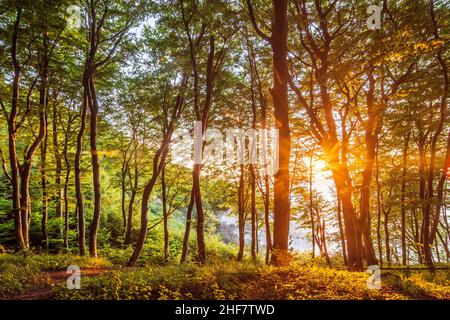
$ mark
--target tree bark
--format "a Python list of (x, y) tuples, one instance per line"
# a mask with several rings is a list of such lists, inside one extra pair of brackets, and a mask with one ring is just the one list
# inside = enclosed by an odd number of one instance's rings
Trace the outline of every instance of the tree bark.
[(137, 193), (139, 180), (138, 165), (138, 146), (136, 140), (136, 144), (134, 148), (134, 158), (133, 162), (134, 172), (134, 181), (133, 183), (130, 175), (130, 182), (132, 183), (131, 188), (131, 193), (128, 206), (128, 214), (126, 226), (126, 230), (124, 244), (127, 245), (131, 244), (132, 238), (133, 216), (133, 211), (135, 199)]
[(97, 96), (93, 79), (91, 77), (89, 84), (89, 88), (91, 97), (89, 107), (90, 105), (90, 140), (91, 156), (92, 174), (94, 190), (94, 209), (92, 222), (90, 226), (89, 245), (90, 256), (95, 258), (98, 256), (97, 249), (97, 236), (100, 223), (101, 211), (101, 201), (100, 178), (100, 169), (97, 145), (97, 135), (98, 113), (99, 109)]
[(16, 242), (17, 246), (21, 249), (26, 250), (26, 245), (22, 230), (23, 221), (22, 220), (20, 208), (20, 201), (21, 197), (20, 193), (19, 174), (19, 165), (17, 156), (16, 135), (17, 128), (16, 119), (18, 112), (19, 95), (21, 74), (21, 67), (17, 59), (17, 44), (22, 11), (20, 5), (17, 10), (12, 39), (11, 52), (11, 56), (13, 63), (14, 71), (12, 95), (11, 110), (8, 119), (8, 134), (9, 160), (11, 168), (12, 203), (12, 210), (14, 218), (14, 226)]
[(383, 251), (381, 233), (381, 217), (382, 213), (381, 202), (381, 185), (379, 177), (380, 168), (379, 167), (379, 158), (378, 160), (379, 154), (379, 147), (377, 147), (376, 162), (376, 173), (377, 195), (377, 240), (379, 257), (380, 265), (383, 266)]
[(276, 127), (279, 131), (278, 170), (274, 177), (274, 224), (272, 254), (272, 264), (279, 266), (289, 265), (290, 261), (290, 255), (288, 251), (288, 247), (290, 215), (290, 206), (289, 187), (290, 183), (289, 168), (291, 141), (289, 124), (288, 85), (287, 45), (288, 25), (287, 16), (288, 0), (281, 0), (279, 1), (273, 1), (273, 13), (271, 43), (272, 48), (273, 68), (273, 88), (271, 92), (273, 98), (275, 122)]
[(46, 132), (43, 143), (42, 142), (40, 146), (41, 156), (41, 176), (42, 198), (42, 211), (41, 226), (42, 238), (43, 248), (47, 250), (49, 249), (49, 242), (47, 226), (48, 220), (48, 199), (47, 180), (46, 169), (47, 171), (46, 164), (47, 142), (47, 135), (48, 131), (46, 128)]
[(188, 206), (186, 217), (186, 222), (184, 235), (183, 242), (182, 253), (180, 261), (181, 265), (182, 264), (186, 262), (189, 246), (189, 239), (191, 226), (192, 218), (192, 213), (195, 199), (194, 198), (194, 194), (193, 189), (191, 189), (190, 200)]
[(245, 240), (245, 220), (244, 197), (244, 165), (240, 163), (240, 170), (238, 190), (238, 223), (239, 245), (239, 249), (237, 257), (237, 260), (240, 261), (244, 258)]
[(163, 250), (164, 254), (164, 260), (166, 264), (168, 262), (169, 254), (169, 237), (168, 220), (167, 199), (167, 190), (165, 176), (165, 166), (164, 164), (161, 173), (161, 187), (162, 193), (163, 215), (163, 220), (164, 242), (164, 246)]
[[(85, 133), (87, 116), (88, 102), (89, 97), (85, 87), (83, 95), (83, 99), (80, 122), (80, 127), (77, 136), (76, 152), (74, 162), (74, 175), (75, 183), (76, 199), (77, 209), (78, 231), (78, 244), (81, 256), (86, 256), (85, 239), (85, 231), (84, 208), (84, 203), (83, 196), (81, 188), (81, 159), (83, 143), (83, 137)], [(84, 76), (84, 81), (88, 80), (87, 79), (87, 69)]]
[(342, 223), (341, 210), (341, 201), (339, 195), (337, 195), (337, 216), (338, 220), (339, 232), (342, 250), (343, 257), (344, 263), (347, 267), (348, 266), (347, 253), (345, 239), (345, 237)]
[(64, 245), (67, 249), (67, 241), (63, 231), (64, 230), (63, 226), (62, 203), (62, 162), (61, 155), (59, 151), (58, 134), (57, 111), (57, 107), (56, 102), (53, 106), (52, 132), (52, 138), (54, 154), (54, 158), (56, 167), (55, 175), (55, 187), (56, 191), (55, 208), (55, 214), (58, 219), (59, 217), (60, 232), (60, 236), (64, 238)]
[(407, 167), (408, 149), (410, 136), (410, 132), (408, 132), (405, 137), (403, 149), (402, 166), (402, 174), (401, 197), (401, 233), (402, 255), (402, 264), (405, 265), (407, 264), (407, 258), (406, 235), (406, 205), (405, 201), (406, 197), (406, 181)]

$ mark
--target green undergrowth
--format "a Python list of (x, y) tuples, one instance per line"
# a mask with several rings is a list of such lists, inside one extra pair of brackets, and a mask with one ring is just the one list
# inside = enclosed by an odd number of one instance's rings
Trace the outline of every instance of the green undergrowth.
[(31, 288), (42, 285), (46, 281), (46, 277), (43, 276), (43, 272), (58, 271), (67, 270), (67, 266), (74, 265), (79, 266), (81, 269), (104, 268), (111, 266), (108, 260), (101, 258), (82, 257), (73, 255), (61, 255), (39, 254), (12, 254), (0, 253), (0, 298), (15, 294), (19, 294)]
[[(200, 266), (194, 263), (188, 263), (180, 266), (173, 262), (163, 265), (154, 263), (142, 264), (134, 268), (123, 267), (124, 260), (119, 259), (120, 252), (110, 251), (108, 257), (96, 259), (71, 255), (32, 254), (28, 255), (8, 254), (0, 254), (0, 298), (10, 298), (43, 285), (53, 284), (53, 299), (76, 299), (89, 300), (93, 299), (122, 300), (138, 299), (142, 300), (191, 299), (259, 299), (263, 300), (281, 299), (285, 300), (316, 299), (336, 300), (361, 299), (450, 299), (450, 272), (441, 270), (431, 273), (427, 271), (409, 271), (401, 270), (383, 271), (381, 277), (381, 289), (370, 289), (367, 285), (368, 274), (364, 272), (352, 272), (338, 268), (327, 268), (320, 259), (308, 260), (304, 257), (299, 257), (290, 267), (278, 268), (247, 260), (240, 262), (215, 256), (208, 265)], [(68, 290), (64, 277), (55, 283), (48, 282), (52, 272), (66, 270), (69, 265), (78, 265), (81, 269), (81, 289)], [(97, 269), (95, 274), (82, 273), (87, 269)]]
[(333, 300), (366, 299), (450, 299), (449, 274), (442, 272), (429, 277), (419, 273), (413, 273), (408, 276), (402, 275), (390, 275), (382, 276), (382, 286), (380, 290), (369, 289), (367, 285), (368, 274), (364, 272), (352, 272), (309, 265), (296, 265), (286, 268), (278, 268), (267, 266), (256, 266), (250, 263), (238, 263), (234, 262), (220, 265), (197, 266), (192, 264), (183, 266), (149, 267), (118, 270), (106, 273), (94, 278), (83, 278), (81, 290), (68, 290), (62, 285), (57, 288), (55, 299), (112, 299), (117, 300), (126, 299), (154, 299), (158, 300), (173, 299), (259, 299), (263, 300), (280, 299), (286, 300), (319, 299)]

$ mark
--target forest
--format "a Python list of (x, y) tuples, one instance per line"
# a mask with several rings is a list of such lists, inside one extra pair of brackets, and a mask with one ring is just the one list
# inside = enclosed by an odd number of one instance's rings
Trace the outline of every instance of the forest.
[(445, 0), (111, 0), (0, 0), (0, 300), (179, 300), (363, 300), (450, 299), (450, 124), (449, 85), (450, 3)]

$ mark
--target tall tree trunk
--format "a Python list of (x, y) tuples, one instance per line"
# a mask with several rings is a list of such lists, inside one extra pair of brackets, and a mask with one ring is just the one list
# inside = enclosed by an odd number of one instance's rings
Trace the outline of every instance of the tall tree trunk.
[(386, 255), (386, 259), (388, 266), (390, 266), (392, 261), (391, 254), (389, 226), (389, 218), (390, 210), (383, 210), (384, 212), (384, 225), (385, 241)]
[(360, 202), (360, 208), (359, 227), (358, 229), (362, 238), (364, 252), (368, 265), (376, 265), (378, 264), (372, 242), (371, 237), (370, 208), (370, 190), (373, 168), (375, 160), (375, 151), (377, 143), (377, 137), (366, 132), (366, 139), (365, 137), (367, 151), (365, 167), (363, 173)]
[(52, 138), (54, 154), (55, 163), (56, 167), (55, 186), (56, 190), (55, 213), (56, 216), (59, 220), (59, 224), (60, 228), (59, 229), (61, 238), (64, 237), (64, 246), (67, 247), (66, 239), (65, 239), (63, 230), (64, 230), (63, 226), (62, 205), (62, 162), (61, 155), (59, 151), (58, 135), (57, 110), (57, 105), (56, 102), (53, 106), (52, 132)]
[(249, 42), (247, 34), (245, 36), (247, 43), (248, 58), (249, 62), (250, 80), (251, 105), (252, 115), (252, 130), (255, 135), (249, 144), (250, 153), (249, 156), (249, 167), (251, 191), (251, 251), (252, 259), (255, 260), (257, 259), (258, 244), (258, 237), (256, 201), (256, 171), (254, 166), (256, 155), (256, 131), (257, 113), (255, 89), (255, 83), (257, 79), (256, 69), (254, 56), (253, 51)]
[[(310, 160), (309, 167), (309, 211), (311, 228), (312, 250), (312, 257), (314, 260), (315, 256), (315, 226), (313, 210), (313, 192), (312, 185), (313, 183), (312, 178), (313, 180), (312, 174), (313, 160), (314, 152), (315, 151), (311, 150)], [(339, 206), (339, 216), (340, 214), (340, 204)], [(340, 224), (340, 219), (339, 222)]]
[(183, 242), (182, 252), (181, 256), (180, 263), (184, 263), (186, 262), (189, 246), (189, 239), (191, 226), (192, 218), (192, 213), (194, 205), (194, 201), (195, 202), (193, 189), (191, 189), (190, 200), (188, 206), (186, 218), (186, 222), (184, 235)]
[(161, 173), (161, 187), (162, 193), (163, 215), (163, 220), (164, 242), (164, 246), (163, 250), (164, 254), (164, 260), (167, 264), (169, 256), (169, 239), (168, 220), (167, 199), (167, 190), (165, 176), (165, 165), (164, 164)]
[[(86, 256), (85, 239), (85, 230), (84, 207), (84, 203), (83, 196), (81, 188), (81, 159), (83, 143), (83, 137), (86, 129), (86, 125), (88, 104), (88, 94), (86, 90), (86, 86), (85, 84), (81, 114), (79, 131), (77, 137), (76, 152), (74, 162), (74, 176), (75, 180), (76, 202), (77, 206), (78, 234), (78, 244), (81, 256)], [(84, 81), (86, 81), (87, 72), (86, 70), (84, 78)]]
[(264, 219), (266, 239), (266, 250), (265, 261), (267, 265), (270, 261), (270, 256), (272, 248), (271, 232), (270, 221), (270, 195), (269, 176), (265, 174), (264, 179), (264, 189), (265, 187), (264, 196)]
[(69, 141), (68, 141), (70, 129), (70, 119), (69, 124), (67, 130), (65, 138), (63, 154), (65, 163), (66, 172), (65, 176), (63, 192), (64, 208), (64, 218), (65, 222), (64, 227), (64, 243), (67, 249), (69, 246), (68, 234), (69, 232), (69, 207), (68, 190), (71, 170), (71, 166), (68, 153)]
[(321, 236), (322, 240), (323, 254), (326, 260), (328, 266), (331, 267), (331, 261), (329, 256), (327, 243), (326, 234), (326, 229), (325, 220), (326, 219), (322, 218), (322, 222), (321, 231), (322, 235)]
[(181, 82), (181, 89), (177, 97), (175, 106), (173, 107), (171, 118), (166, 120), (166, 124), (163, 131), (163, 137), (159, 147), (156, 152), (153, 158), (153, 163), (152, 174), (150, 179), (145, 186), (142, 197), (141, 214), (141, 226), (138, 239), (132, 254), (126, 266), (134, 266), (136, 263), (144, 246), (146, 238), (148, 225), (148, 214), (149, 200), (152, 192), (162, 168), (166, 162), (168, 151), (176, 121), (178, 121), (184, 107), (184, 91), (187, 84), (187, 78), (183, 73), (183, 78)]
[[(26, 149), (23, 163), (20, 167), (20, 206), (22, 225), (22, 230), (23, 240), (26, 248), (29, 249), (29, 230), (31, 211), (30, 191), (29, 189), (32, 161), (35, 153), (46, 136), (47, 126), (47, 110), (46, 112), (48, 95), (48, 67), (49, 63), (48, 58), (48, 38), (45, 32), (43, 38), (43, 53), (38, 72), (40, 81), (39, 90), (39, 130), (37, 135), (30, 146)], [(27, 109), (30, 109), (30, 96), (33, 85), (32, 85), (28, 94), (27, 101)]]
[[(421, 202), (422, 222), (420, 229), (420, 243), (422, 244), (421, 249), (421, 258), (426, 264), (427, 260), (425, 256), (425, 248), (426, 246), (429, 253), (429, 217), (427, 214), (425, 206), (426, 186), (425, 169), (426, 165), (425, 144), (427, 137), (419, 128), (418, 148), (419, 152), (419, 198)], [(427, 233), (427, 235), (424, 234)]]
[(365, 164), (362, 176), (362, 181), (360, 197), (360, 215), (359, 215), (357, 231), (364, 250), (364, 256), (366, 257), (368, 265), (376, 265), (378, 264), (372, 242), (371, 237), (370, 201), (371, 193), (371, 184), (376, 153), (376, 149), (378, 145), (378, 132), (380, 128), (379, 124), (381, 115), (380, 112), (381, 107), (374, 104), (375, 80), (371, 69), (368, 75), (369, 83), (369, 87), (366, 98), (367, 100), (367, 111), (368, 115), (367, 120), (365, 123), (365, 136), (364, 136), (366, 148)]
[[(136, 194), (137, 194), (139, 178), (138, 167), (138, 146), (136, 140), (136, 144), (134, 148), (134, 158), (133, 162), (134, 172), (134, 182), (132, 182), (131, 190), (131, 194), (128, 206), (128, 214), (126, 226), (126, 230), (124, 244), (127, 245), (131, 244), (132, 238), (133, 216), (133, 211)], [(130, 177), (130, 181), (132, 181), (131, 176)]]
[(158, 169), (153, 169), (154, 172), (150, 180), (146, 185), (144, 189), (143, 194), (141, 212), (141, 227), (138, 239), (134, 251), (127, 264), (130, 267), (135, 265), (144, 245), (146, 237), (148, 224), (148, 205), (149, 199), (155, 185), (157, 179), (157, 175), (154, 171)]
[(22, 225), (27, 221), (23, 222), (22, 220), (20, 208), (20, 199), (21, 201), (19, 178), (19, 165), (17, 156), (16, 137), (17, 126), (16, 123), (16, 119), (18, 112), (19, 95), (21, 74), (21, 67), (17, 59), (17, 48), (19, 28), (21, 19), (22, 8), (19, 5), (17, 11), (13, 34), (12, 38), (11, 53), (14, 69), (12, 96), (11, 109), (8, 120), (8, 134), (9, 160), (11, 168), (12, 205), (12, 210), (14, 218), (14, 226), (16, 242), (17, 246), (21, 249), (26, 249), (26, 246), (22, 230)]
[(91, 97), (89, 107), (90, 105), (90, 136), (91, 158), (92, 172), (94, 191), (94, 209), (92, 222), (90, 226), (89, 245), (90, 257), (97, 257), (97, 236), (100, 223), (101, 211), (100, 171), (99, 160), (97, 145), (97, 133), (98, 113), (99, 109), (95, 86), (93, 79), (91, 77), (89, 84), (89, 88)]
[(289, 124), (288, 85), (287, 45), (288, 25), (287, 16), (288, 0), (273, 0), (273, 13), (271, 41), (273, 62), (273, 88), (271, 92), (273, 98), (275, 122), (276, 127), (279, 131), (278, 166), (278, 170), (274, 177), (274, 223), (273, 240), (272, 263), (278, 266), (288, 265), (290, 262), (290, 256), (288, 251), (289, 227), (290, 219), (289, 168), (291, 141)]
[(48, 250), (49, 248), (49, 242), (47, 226), (48, 218), (48, 199), (47, 180), (46, 169), (47, 171), (46, 164), (47, 142), (47, 135), (48, 131), (46, 128), (46, 132), (43, 143), (42, 142), (40, 146), (41, 158), (41, 176), (42, 198), (42, 210), (41, 227), (43, 247)]
[(288, 249), (290, 216), (289, 173), (289, 166), (291, 142), (289, 123), (289, 116), (288, 93), (287, 89), (289, 73), (288, 74), (287, 53), (288, 19), (287, 20), (288, 0), (273, 1), (272, 32), (270, 37), (264, 34), (258, 27), (251, 2), (251, 0), (247, 0), (247, 4), (251, 21), (256, 33), (265, 40), (270, 43), (272, 50), (273, 76), (273, 87), (271, 91), (274, 107), (275, 125), (279, 132), (278, 150), (275, 151), (276, 155), (277, 171), (274, 176), (274, 225), (272, 251), (271, 263), (278, 266), (289, 265), (290, 261), (290, 255)]
[(244, 165), (240, 163), (240, 170), (238, 190), (238, 225), (239, 245), (239, 249), (237, 257), (237, 260), (240, 261), (244, 258), (245, 238), (245, 220), (244, 197)]
[(255, 169), (253, 164), (250, 164), (249, 167), (251, 183), (251, 230), (252, 234), (251, 239), (251, 251), (252, 259), (255, 260), (257, 259), (257, 243), (258, 239), (257, 230), (257, 222), (256, 199), (256, 176)]
[(407, 168), (408, 148), (410, 136), (410, 132), (408, 132), (405, 137), (403, 149), (402, 166), (402, 174), (401, 197), (401, 233), (402, 255), (402, 264), (405, 265), (407, 264), (407, 259), (406, 236), (406, 206), (405, 202), (406, 190), (406, 180)]
[(128, 167), (127, 160), (127, 156), (125, 152), (123, 163), (121, 171), (121, 206), (123, 229), (127, 230), (127, 223), (126, 204), (126, 177), (129, 169)]
[(341, 210), (341, 201), (339, 196), (337, 193), (337, 216), (338, 220), (339, 232), (342, 250), (343, 257), (344, 263), (347, 267), (348, 266), (347, 255), (346, 245), (345, 241), (345, 237), (342, 223)]
[(330, 165), (332, 169), (333, 177), (336, 187), (337, 192), (340, 194), (344, 224), (347, 252), (348, 267), (353, 270), (360, 270), (363, 268), (361, 256), (361, 252), (357, 237), (355, 213), (352, 201), (352, 196), (350, 176), (346, 165), (338, 165), (337, 154), (333, 151), (327, 148), (327, 154), (331, 155), (330, 158)]
[(379, 261), (381, 266), (383, 266), (383, 249), (382, 245), (381, 228), (381, 217), (382, 213), (381, 202), (381, 186), (379, 174), (380, 173), (379, 162), (379, 149), (377, 146), (376, 163), (376, 173), (377, 195), (377, 241), (379, 256)]
[(173, 123), (164, 135), (163, 140), (160, 146), (156, 152), (153, 160), (153, 164), (152, 175), (150, 179), (146, 185), (145, 185), (142, 197), (141, 214), (141, 226), (139, 236), (137, 240), (136, 245), (130, 258), (126, 266), (134, 266), (136, 263), (144, 246), (146, 238), (148, 225), (148, 216), (149, 200), (152, 192), (157, 181), (159, 175), (162, 169), (162, 165), (165, 163), (169, 145), (171, 138), (173, 130)]
[[(34, 140), (31, 146), (27, 149), (23, 165), (21, 166), (20, 177), (20, 208), (22, 223), (22, 231), (25, 248), (29, 250), (29, 229), (31, 205), (30, 198), (30, 192), (29, 188), (32, 160), (37, 149), (45, 136), (46, 126), (45, 105), (44, 101), (44, 105), (40, 105), (39, 118), (39, 132), (37, 136)], [(46, 81), (44, 81), (40, 90), (40, 100), (46, 101), (47, 97), (47, 92)]]
[(197, 215), (196, 224), (197, 238), (198, 256), (198, 260), (200, 264), (206, 263), (206, 252), (204, 236), (204, 214), (203, 210), (201, 194), (200, 185), (200, 176), (201, 164), (195, 164), (193, 172), (193, 188), (196, 210)]
[[(441, 133), (444, 128), (445, 120), (448, 115), (446, 111), (446, 105), (449, 87), (448, 68), (446, 61), (443, 57), (444, 48), (441, 48), (436, 55), (436, 59), (441, 69), (443, 78), (442, 94), (440, 101), (440, 120), (435, 133), (432, 139), (429, 181), (429, 200), (426, 205), (431, 206), (432, 186), (434, 175), (434, 166), (436, 147), (437, 141)], [(440, 218), (441, 208), (443, 205), (444, 183), (447, 176), (450, 172), (448, 172), (450, 165), (450, 129), (448, 133), (446, 152), (446, 157), (444, 161), (443, 172), (441, 173), (437, 188), (437, 200), (435, 212), (431, 229), (428, 235), (428, 242), (433, 243), (435, 240)], [(430, 1), (430, 14), (432, 23), (434, 38), (440, 41), (439, 28), (435, 15), (434, 6), (434, 1)], [(434, 265), (430, 253), (425, 255), (428, 256), (426, 263), (431, 267)], [(427, 209), (430, 211), (431, 207)]]

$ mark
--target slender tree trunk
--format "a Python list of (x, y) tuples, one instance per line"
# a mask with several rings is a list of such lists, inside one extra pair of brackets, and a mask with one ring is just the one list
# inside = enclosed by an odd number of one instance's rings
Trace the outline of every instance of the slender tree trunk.
[[(129, 245), (131, 243), (132, 239), (133, 216), (133, 211), (136, 194), (137, 194), (139, 178), (138, 171), (138, 146), (136, 141), (136, 145), (134, 149), (134, 160), (133, 164), (134, 168), (134, 182), (132, 183), (132, 187), (131, 194), (128, 207), (128, 216), (126, 226), (126, 230), (124, 243), (125, 245)], [(131, 182), (131, 178), (130, 176), (130, 180)]]
[(327, 264), (330, 268), (332, 266), (331, 263), (331, 261), (328, 253), (328, 249), (326, 235), (326, 228), (325, 221), (322, 217), (322, 225), (321, 230), (322, 236), (321, 234), (323, 246), (323, 253), (327, 262)]
[(14, 218), (14, 226), (16, 242), (17, 245), (20, 249), (27, 250), (22, 230), (22, 224), (24, 223), (21, 216), (20, 205), (21, 198), (20, 191), (19, 177), (20, 173), (17, 155), (16, 138), (16, 130), (17, 132), (16, 120), (18, 109), (19, 96), (21, 73), (21, 67), (17, 59), (17, 46), (19, 29), (21, 18), (22, 9), (19, 5), (17, 11), (13, 34), (12, 38), (11, 53), (14, 69), (11, 109), (8, 120), (8, 136), (9, 158), (11, 169), (12, 202), (12, 210)]
[[(138, 239), (134, 250), (132, 255), (129, 260), (127, 265), (131, 267), (135, 265), (144, 245), (146, 237), (148, 224), (148, 205), (149, 199), (157, 180), (157, 176), (154, 172), (150, 180), (145, 187), (143, 193), (141, 212), (141, 227)], [(155, 168), (154, 171), (158, 169)]]
[[(425, 256), (425, 250), (429, 251), (429, 216), (426, 211), (425, 204), (425, 190), (426, 186), (425, 171), (426, 161), (425, 150), (425, 146), (426, 136), (420, 131), (418, 140), (419, 158), (419, 198), (421, 202), (422, 220), (422, 224), (420, 230), (420, 243), (422, 244), (421, 249), (421, 259), (427, 264), (427, 259)], [(427, 249), (424, 248), (427, 247)]]
[(264, 179), (264, 186), (265, 190), (264, 195), (264, 219), (266, 235), (266, 250), (265, 261), (267, 265), (270, 261), (270, 255), (272, 248), (271, 232), (270, 223), (270, 195), (269, 176), (265, 174)]
[(410, 132), (408, 132), (405, 138), (403, 150), (402, 167), (402, 174), (401, 197), (401, 232), (402, 254), (402, 264), (405, 265), (407, 264), (407, 259), (406, 236), (406, 206), (405, 202), (406, 188), (407, 161), (408, 155), (408, 148), (410, 136)]
[(256, 176), (255, 169), (253, 164), (250, 164), (249, 167), (251, 182), (251, 230), (252, 234), (251, 239), (251, 251), (252, 259), (255, 260), (257, 259), (257, 240), (258, 242), (257, 233), (257, 222), (256, 199)]
[(161, 185), (162, 193), (163, 215), (163, 219), (164, 241), (164, 260), (167, 264), (168, 261), (169, 255), (169, 239), (168, 220), (167, 199), (167, 190), (165, 176), (165, 165), (164, 165), (161, 172)]
[(100, 177), (100, 169), (97, 145), (97, 133), (98, 113), (99, 109), (97, 96), (93, 79), (91, 77), (90, 82), (91, 103), (90, 106), (90, 136), (91, 158), (92, 172), (94, 191), (94, 209), (92, 222), (90, 226), (89, 245), (90, 257), (97, 257), (97, 236), (100, 223), (101, 211), (101, 200)]
[[(310, 160), (309, 167), (309, 210), (311, 229), (312, 249), (312, 257), (314, 260), (315, 256), (315, 226), (313, 210), (313, 195), (312, 182), (313, 184), (312, 177), (312, 172), (313, 160), (314, 152), (315, 151), (311, 150)], [(340, 210), (340, 204), (339, 206), (339, 212)]]
[[(58, 134), (57, 111), (57, 107), (56, 102), (53, 106), (52, 132), (52, 136), (54, 155), (55, 163), (56, 167), (55, 186), (56, 190), (55, 213), (57, 218), (59, 218), (59, 222), (60, 228), (59, 227), (61, 239), (64, 236), (63, 227), (62, 204), (62, 163), (61, 156), (59, 152)], [(64, 237), (64, 246), (67, 247), (67, 243)]]
[(254, 166), (256, 155), (256, 134), (257, 110), (256, 106), (255, 83), (256, 70), (255, 63), (253, 55), (253, 51), (249, 42), (246, 34), (245, 36), (247, 43), (248, 58), (249, 62), (250, 80), (251, 105), (252, 115), (252, 129), (255, 136), (251, 140), (249, 144), (250, 153), (249, 156), (249, 171), (250, 175), (251, 195), (251, 251), (252, 259), (255, 260), (257, 259), (258, 244), (257, 220), (256, 199), (256, 171)]
[[(29, 231), (31, 212), (30, 190), (29, 189), (32, 161), (35, 153), (46, 136), (47, 126), (47, 110), (46, 112), (48, 93), (48, 53), (47, 49), (48, 41), (46, 34), (44, 34), (43, 39), (44, 51), (42, 60), (38, 72), (40, 81), (39, 94), (39, 130), (38, 134), (30, 146), (26, 149), (23, 163), (20, 168), (20, 206), (22, 225), (22, 232), (24, 244), (26, 249), (29, 249)], [(33, 87), (32, 86), (27, 98), (27, 104), (31, 104), (29, 100), (31, 91)]]
[(167, 126), (163, 132), (163, 138), (153, 158), (152, 176), (146, 185), (145, 185), (142, 197), (141, 214), (141, 226), (138, 239), (132, 254), (126, 266), (134, 266), (136, 263), (144, 246), (146, 238), (148, 225), (148, 214), (149, 200), (152, 192), (162, 168), (166, 162), (167, 155), (169, 150), (169, 146), (171, 141), (175, 123), (181, 115), (184, 103), (184, 92), (187, 82), (185, 75), (183, 75), (181, 90), (176, 100), (176, 103), (172, 111), (172, 115), (170, 119), (166, 119)]
[(181, 264), (186, 262), (189, 246), (189, 239), (191, 226), (192, 218), (192, 213), (195, 199), (194, 198), (194, 193), (192, 188), (191, 191), (190, 199), (187, 211), (186, 220), (185, 231), (183, 241), (182, 253), (180, 261)]
[[(142, 197), (141, 216), (141, 226), (139, 236), (137, 240), (136, 245), (130, 258), (127, 264), (130, 267), (135, 265), (139, 257), (144, 245), (146, 239), (148, 224), (148, 216), (149, 200), (152, 192), (157, 181), (159, 175), (162, 169), (162, 165), (165, 163), (168, 150), (169, 144), (173, 130), (173, 122), (165, 133), (163, 139), (160, 146), (156, 152), (153, 160), (153, 164), (152, 175), (150, 179), (146, 185), (145, 185)], [(174, 120), (172, 118), (172, 123)]]
[(383, 210), (384, 212), (384, 228), (385, 238), (386, 258), (388, 266), (390, 266), (392, 261), (391, 254), (389, 226), (389, 218), (390, 210)]
[(123, 229), (127, 230), (127, 224), (126, 203), (126, 178), (128, 170), (127, 159), (126, 153), (124, 156), (123, 162), (124, 161), (121, 172), (121, 206)]
[(381, 200), (381, 185), (379, 177), (379, 164), (378, 153), (379, 151), (377, 147), (376, 162), (376, 173), (377, 195), (377, 240), (379, 256), (380, 265), (383, 266), (383, 249), (382, 245), (381, 228), (381, 220), (382, 210), (381, 205), (382, 207)]
[(262, 92), (261, 85), (259, 85), (260, 94), (261, 116), (261, 124), (263, 139), (262, 143), (263, 145), (261, 152), (263, 153), (263, 176), (264, 186), (262, 191), (264, 207), (264, 218), (265, 232), (266, 244), (265, 263), (268, 264), (270, 263), (270, 255), (272, 247), (271, 233), (270, 220), (270, 188), (268, 168), (268, 160), (267, 137), (267, 122), (266, 105), (266, 101), (265, 97)]
[[(89, 97), (85, 87), (83, 98), (82, 108), (81, 112), (80, 127), (77, 138), (76, 152), (74, 162), (74, 172), (76, 197), (78, 225), (78, 243), (81, 257), (86, 255), (85, 242), (85, 231), (84, 208), (84, 203), (83, 196), (81, 188), (81, 159), (83, 143), (83, 138), (86, 128), (87, 113), (88, 105), (88, 101)], [(85, 74), (85, 81), (86, 79), (86, 71)]]
[(41, 227), (43, 247), (48, 250), (49, 248), (49, 242), (47, 226), (48, 218), (48, 194), (47, 185), (46, 164), (47, 142), (47, 137), (48, 129), (46, 132), (43, 143), (42, 142), (40, 147), (41, 155), (41, 176), (42, 198), (42, 212)]
[[(36, 151), (40, 144), (43, 140), (45, 136), (46, 121), (45, 116), (45, 112), (42, 106), (40, 106), (39, 125), (39, 131), (38, 135), (35, 139), (32, 144), (28, 149), (26, 153), (23, 165), (21, 166), (20, 177), (20, 196), (20, 208), (22, 223), (22, 231), (25, 248), (29, 250), (29, 233), (30, 213), (31, 209), (30, 194), (29, 185), (30, 181), (31, 167), (33, 157)], [(44, 99), (46, 99), (46, 89), (43, 91), (44, 95)]]
[(71, 166), (68, 154), (68, 135), (70, 131), (70, 124), (69, 124), (66, 135), (63, 154), (65, 163), (66, 171), (64, 183), (63, 193), (64, 205), (64, 215), (65, 219), (64, 234), (64, 244), (67, 249), (69, 246), (68, 234), (69, 232), (69, 207), (68, 190), (70, 178), (71, 168)]
[(197, 217), (196, 226), (197, 236), (198, 256), (198, 260), (200, 264), (206, 263), (206, 252), (204, 236), (204, 214), (203, 210), (201, 194), (200, 185), (200, 176), (201, 164), (195, 164), (193, 172), (193, 189), (196, 209)]
[(346, 245), (345, 241), (345, 237), (342, 223), (341, 212), (341, 201), (339, 196), (337, 193), (337, 214), (338, 220), (339, 232), (342, 250), (343, 257), (344, 263), (347, 267), (348, 266), (347, 255)]
[(237, 260), (240, 261), (244, 258), (245, 238), (245, 221), (244, 198), (244, 165), (240, 163), (240, 170), (238, 190), (238, 223), (239, 245), (239, 249), (237, 257)]

